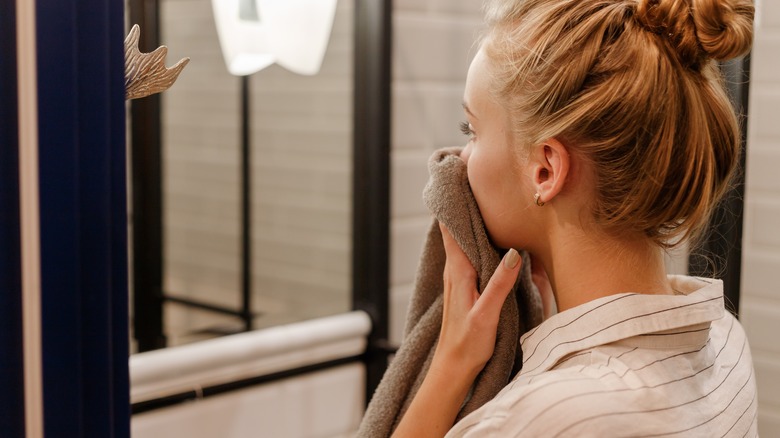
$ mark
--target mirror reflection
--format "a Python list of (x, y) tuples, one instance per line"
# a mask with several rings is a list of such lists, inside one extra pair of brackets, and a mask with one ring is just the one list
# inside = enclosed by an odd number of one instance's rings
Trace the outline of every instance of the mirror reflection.
[[(162, 97), (162, 202), (164, 325), (169, 347), (244, 330), (247, 326), (240, 313), (251, 311), (251, 328), (260, 328), (344, 312), (350, 310), (351, 188), (353, 53), (353, 6), (350, 0), (337, 1), (332, 28), (319, 71), (312, 76), (297, 74), (276, 62), (244, 78), (228, 73), (210, 0), (160, 0), (160, 41), (169, 47), (169, 59), (189, 56), (192, 60), (173, 88)], [(242, 175), (242, 162), (247, 159), (247, 182)], [(244, 144), (248, 145), (248, 156), (241, 152)], [(244, 263), (250, 268), (244, 280)], [(241, 296), (247, 283), (249, 295)], [(246, 192), (249, 203), (241, 203)]]

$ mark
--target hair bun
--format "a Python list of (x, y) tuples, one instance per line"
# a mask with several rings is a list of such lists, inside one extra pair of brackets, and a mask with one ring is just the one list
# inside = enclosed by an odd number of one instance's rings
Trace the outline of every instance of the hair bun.
[(723, 61), (740, 56), (748, 52), (752, 44), (754, 8), (752, 1), (748, 0), (694, 0), (692, 12), (697, 35), (702, 48), (714, 59)]
[(751, 0), (637, 0), (635, 16), (636, 21), (648, 30), (663, 36), (673, 44), (684, 63), (695, 64), (703, 56), (722, 61), (737, 57), (748, 52), (752, 43), (752, 36), (754, 7)]

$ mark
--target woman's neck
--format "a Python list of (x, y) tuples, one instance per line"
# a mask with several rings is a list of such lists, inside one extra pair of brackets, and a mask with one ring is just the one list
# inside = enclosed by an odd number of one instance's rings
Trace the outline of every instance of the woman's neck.
[(550, 279), (558, 310), (560, 312), (602, 297), (625, 292), (633, 292), (651, 294), (669, 294), (673, 293), (666, 276), (665, 264), (662, 250), (645, 239), (610, 238), (602, 234), (596, 237), (573, 227), (550, 235), (549, 251), (541, 250), (542, 254), (535, 254), (542, 262)]

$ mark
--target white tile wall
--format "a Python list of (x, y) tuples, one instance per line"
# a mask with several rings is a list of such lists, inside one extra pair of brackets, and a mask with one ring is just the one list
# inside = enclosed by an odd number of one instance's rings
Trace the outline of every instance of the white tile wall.
[(780, 167), (780, 66), (780, 4), (774, 0), (759, 0), (757, 4), (760, 12), (756, 24), (751, 73), (747, 158), (741, 304), (741, 320), (746, 329), (753, 353), (759, 394), (759, 431), (762, 436), (780, 436), (780, 343), (777, 336), (778, 324), (780, 320), (780, 289), (776, 275), (780, 268), (780, 179), (777, 174)]
[(464, 118), (461, 104), (468, 65), (476, 50), (475, 42), (482, 27), (481, 2), (472, 0), (396, 0), (394, 4), (393, 27), (394, 39), (392, 96), (393, 100), (392, 129), (391, 202), (390, 323), (391, 343), (399, 343), (416, 270), (425, 235), (431, 223), (430, 214), (422, 202), (422, 191), (428, 179), (427, 160), (433, 150), (444, 147), (464, 144), (464, 139), (457, 126)]
[(432, 15), (441, 14), (449, 16), (460, 13), (468, 15), (470, 17), (481, 17), (482, 2), (471, 0), (394, 0), (394, 7), (396, 14), (408, 11), (414, 11), (427, 12)]

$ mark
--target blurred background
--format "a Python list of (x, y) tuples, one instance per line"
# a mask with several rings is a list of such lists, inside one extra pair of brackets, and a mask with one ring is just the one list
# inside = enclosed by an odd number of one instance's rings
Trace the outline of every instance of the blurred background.
[[(215, 7), (231, 7), (238, 27), (265, 23), (264, 0), (124, 0), (124, 10), (101, 15), (103, 0), (38, 4), (39, 99), (19, 93), (18, 101), (41, 104), (42, 280), (43, 392), (37, 403), (21, 385), (33, 361), (22, 361), (21, 275), (20, 230), (27, 225), (20, 215), (18, 151), (24, 150), (23, 129), (13, 130), (23, 115), (11, 86), (0, 89), (0, 141), (21, 146), (0, 148), (0, 289), (20, 292), (0, 295), (1, 352), (0, 430), (22, 431), (25, 414), (42, 405), (45, 427), (75, 436), (110, 436), (84, 426), (100, 420), (122, 432), (128, 413), (133, 437), (341, 437), (354, 435), (367, 402), (402, 339), (402, 330), (420, 253), (431, 218), (420, 197), (428, 177), (427, 159), (435, 149), (463, 144), (461, 101), (467, 69), (482, 28), (481, 3), (471, 0), (333, 0), (332, 18), (321, 13), (312, 18), (330, 26), (316, 70), (301, 73), (276, 47), (246, 48), (272, 55), (271, 62), (237, 77), (226, 66), (225, 36), (232, 26), (217, 27)], [(742, 178), (718, 212), (712, 233), (701, 248), (684, 248), (667, 256), (671, 272), (723, 277), (729, 306), (745, 326), (752, 348), (759, 393), (759, 433), (780, 437), (780, 346), (775, 333), (780, 316), (780, 291), (774, 274), (780, 269), (780, 56), (780, 3), (758, 0), (753, 53), (722, 66), (732, 98), (743, 115), (746, 149)], [(105, 33), (90, 34), (96, 23), (116, 24), (124, 18), (124, 35), (133, 23), (141, 26), (141, 51), (168, 45), (168, 66), (185, 56), (192, 59), (174, 86), (166, 93), (126, 103), (127, 179), (122, 172), (123, 144), (115, 140), (118, 156), (99, 163), (70, 129), (97, 130), (87, 124), (94, 77), (77, 69), (96, 55), (77, 38), (106, 41)], [(0, 6), (0, 47), (15, 56), (0, 58), (1, 83), (23, 82), (27, 75), (23, 35), (17, 48), (13, 25), (25, 14), (7, 2)], [(113, 232), (110, 264), (91, 263), (106, 259), (90, 245), (107, 239), (88, 220), (103, 198), (91, 195), (105, 184), (80, 175), (107, 174), (122, 180), (111, 188), (118, 212), (101, 224), (129, 225)], [(308, 17), (305, 0), (287, 0), (295, 18)], [(60, 72), (49, 59), (78, 45)], [(301, 32), (304, 43), (320, 38), (312, 33)], [(111, 172), (77, 172), (111, 167)]]

